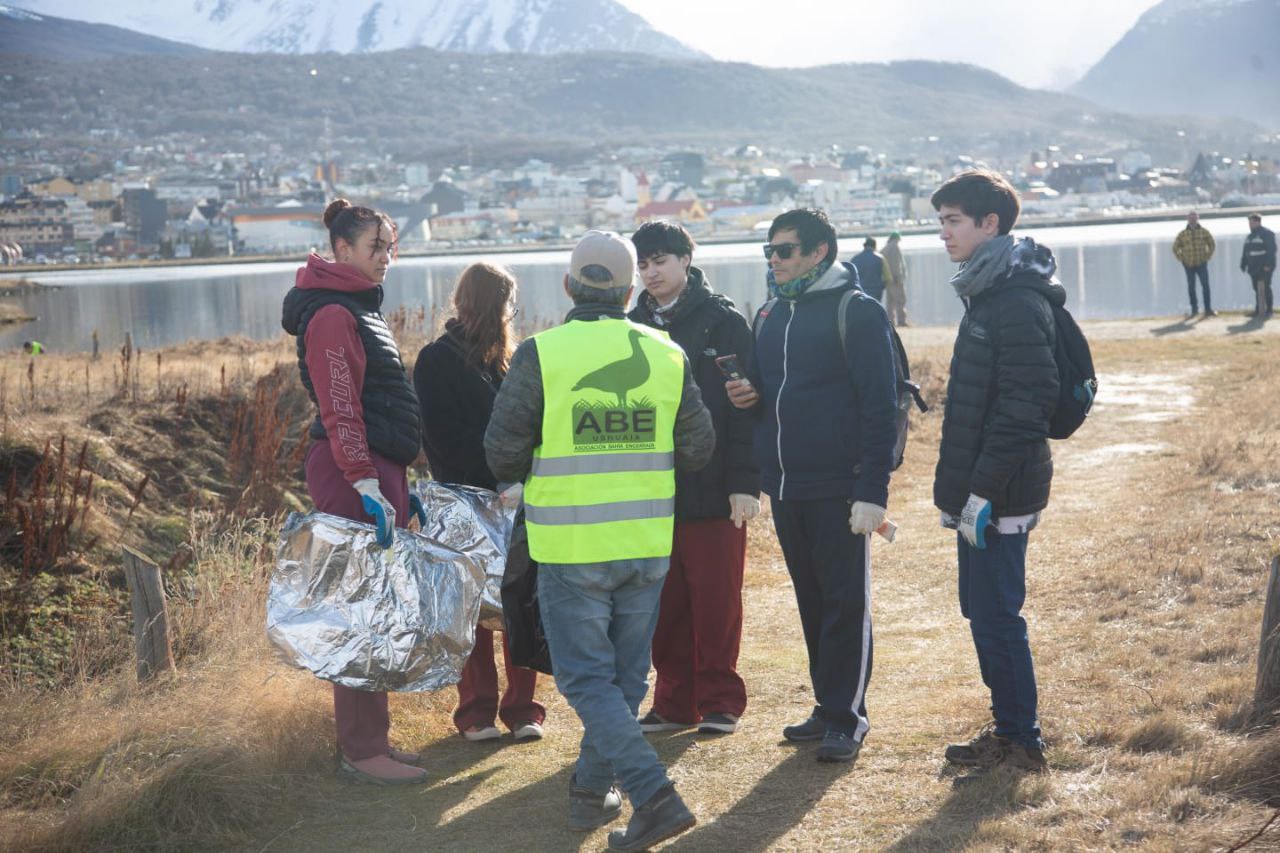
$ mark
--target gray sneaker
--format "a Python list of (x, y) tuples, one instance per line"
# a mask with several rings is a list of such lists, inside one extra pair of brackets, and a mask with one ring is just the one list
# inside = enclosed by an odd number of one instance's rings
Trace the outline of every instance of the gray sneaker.
[(861, 749), (861, 742), (855, 741), (851, 735), (828, 729), (816, 753), (816, 761), (828, 763), (850, 762), (856, 759)]
[(589, 832), (614, 820), (622, 813), (622, 796), (619, 790), (613, 786), (604, 794), (599, 794), (578, 786), (575, 774), (570, 781), (570, 803), (568, 825), (571, 830), (585, 832)]
[(697, 821), (676, 791), (673, 784), (668, 783), (644, 804), (635, 809), (626, 829), (609, 832), (607, 849), (621, 852), (645, 850), (694, 826)]
[(783, 735), (786, 740), (794, 742), (805, 742), (822, 740), (827, 732), (827, 723), (812, 715), (802, 723), (784, 727)]

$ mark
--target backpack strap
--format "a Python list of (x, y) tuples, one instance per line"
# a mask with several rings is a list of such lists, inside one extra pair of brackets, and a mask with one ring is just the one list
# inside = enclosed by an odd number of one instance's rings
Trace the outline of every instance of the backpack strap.
[(752, 323), (752, 329), (753, 337), (758, 345), (764, 319), (768, 315), (777, 301), (776, 297), (768, 300), (762, 304), (755, 314)]
[[(905, 390), (910, 395), (920, 412), (927, 412), (928, 408), (920, 392), (919, 385), (911, 381), (909, 363), (904, 346), (896, 330), (890, 325), (890, 334), (899, 376), (899, 393)], [(837, 312), (837, 326), (840, 343), (845, 362), (848, 363), (847, 339), (848, 307), (859, 292), (851, 288), (843, 293)]]

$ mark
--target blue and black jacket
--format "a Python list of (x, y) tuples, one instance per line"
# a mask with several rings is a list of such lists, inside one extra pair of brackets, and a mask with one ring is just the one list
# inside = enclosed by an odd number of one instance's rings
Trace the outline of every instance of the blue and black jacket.
[[(754, 436), (754, 453), (761, 470), (762, 490), (772, 498), (790, 500), (841, 498), (886, 506), (896, 436), (897, 380), (889, 321), (880, 304), (858, 290), (857, 270), (846, 263), (837, 264), (795, 300), (778, 298), (765, 306), (756, 319), (756, 345), (747, 376), (761, 396)], [(845, 343), (840, 344), (836, 314), (843, 294), (850, 289), (858, 292), (849, 302)]]

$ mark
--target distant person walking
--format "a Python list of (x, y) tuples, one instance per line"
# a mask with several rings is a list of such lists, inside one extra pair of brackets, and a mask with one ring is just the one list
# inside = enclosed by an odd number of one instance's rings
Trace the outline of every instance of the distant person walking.
[(1018, 770), (1039, 771), (1046, 767), (1037, 710), (1037, 686), (1025, 620), (1020, 613), (1024, 602), (1028, 537), (1048, 503), (1054, 466), (1048, 442), (1049, 422), (1059, 399), (1053, 306), (1065, 304), (1065, 290), (1053, 278), (1057, 265), (1050, 250), (1025, 237), (1016, 241), (1009, 232), (1020, 213), (1017, 192), (999, 173), (972, 169), (949, 179), (930, 198), (941, 219), (940, 235), (952, 261), (961, 264), (951, 283), (965, 308), (953, 350), (933, 493), (943, 527), (957, 530), (959, 608), (969, 623), (982, 677), (990, 693), (993, 722), (969, 742), (949, 745), (943, 754), (949, 763), (973, 768), (1004, 764)]
[[(420, 405), (423, 448), (434, 479), (497, 491), (500, 485), (487, 465), (483, 441), (495, 398), (503, 382), (515, 343), (512, 325), (518, 283), (507, 269), (479, 261), (468, 266), (460, 275), (452, 295), (455, 316), (447, 321), (444, 334), (420, 350), (413, 370), (414, 385)], [(505, 632), (501, 632), (507, 684), (500, 703), (493, 631), (477, 625), (475, 645), (463, 669), (458, 687), (459, 703), (452, 716), (459, 733), (469, 741), (488, 741), (501, 737), (494, 720), (500, 719), (511, 731), (516, 742), (541, 739), (546, 714), (544, 706), (535, 700), (536, 671), (512, 665)], [(518, 505), (522, 486), (507, 489), (503, 499)]]
[(892, 282), (892, 273), (883, 256), (876, 252), (877, 243), (874, 238), (868, 237), (864, 240), (863, 251), (851, 258), (851, 262), (858, 272), (858, 283), (867, 295), (878, 301), (882, 300), (887, 286)]
[(1198, 214), (1193, 211), (1188, 214), (1186, 227), (1177, 235), (1173, 244), (1173, 254), (1184, 267), (1187, 282), (1191, 317), (1198, 313), (1197, 295), (1195, 286), (1196, 278), (1200, 281), (1205, 309), (1204, 317), (1216, 316), (1216, 312), (1212, 309), (1208, 269), (1208, 264), (1216, 248), (1214, 239), (1208, 230), (1199, 224)]
[(651, 645), (672, 548), (677, 470), (698, 470), (710, 459), (715, 441), (713, 425), (683, 352), (665, 333), (626, 320), (624, 311), (633, 289), (637, 256), (633, 244), (614, 232), (588, 231), (573, 249), (563, 287), (575, 304), (563, 324), (528, 338), (517, 348), (494, 404), (484, 443), (489, 467), (500, 481), (523, 482), (530, 556), (539, 562), (538, 597), (557, 687), (582, 721), (584, 732), (569, 792), (569, 828), (587, 832), (614, 820), (622, 812), (618, 786), (631, 799), (633, 813), (626, 829), (609, 833), (608, 848), (621, 851), (643, 850), (696, 824), (636, 718), (647, 687)]
[(40, 355), (44, 353), (45, 347), (39, 341), (29, 340), (23, 343), (23, 352), (29, 355)]
[(1272, 316), (1273, 306), (1272, 278), (1276, 267), (1277, 255), (1277, 244), (1274, 232), (1262, 226), (1261, 215), (1255, 213), (1248, 217), (1250, 232), (1244, 244), (1240, 266), (1241, 270), (1248, 274), (1255, 292), (1256, 302), (1255, 310), (1251, 316), (1258, 318), (1268, 318)]
[[(381, 312), (383, 279), (397, 251), (396, 227), (385, 214), (338, 199), (327, 207), (322, 218), (329, 230), (334, 262), (312, 253), (284, 300), (282, 326), (295, 340), (301, 379), (318, 411), (309, 431), (313, 440), (305, 459), (305, 480), (314, 505), (322, 512), (376, 525), (379, 545), (391, 547), (395, 527), (406, 527), (411, 506), (406, 471), (420, 451), (418, 404), (393, 337)], [(387, 785), (425, 782), (426, 771), (412, 765), (417, 755), (392, 749), (387, 738), (390, 726), (387, 693), (356, 690), (334, 683), (333, 688), (340, 775), (352, 780)]]
[(681, 225), (668, 222), (649, 222), (630, 237), (637, 251), (639, 273), (644, 289), (628, 319), (665, 331), (684, 350), (715, 428), (715, 450), (708, 464), (697, 472), (676, 472), (674, 544), (653, 643), (653, 663), (657, 673), (652, 710), (639, 720), (643, 732), (660, 732), (698, 726), (699, 733), (735, 733), (747, 703), (746, 687), (737, 670), (743, 618), (742, 592), (747, 540), (747, 523), (759, 513), (759, 472), (752, 451), (754, 416), (730, 405), (717, 359), (734, 356), (744, 371), (753, 346), (750, 326), (728, 298), (713, 291), (702, 269), (691, 264), (695, 241)]
[(905, 287), (907, 270), (900, 246), (901, 236), (900, 232), (894, 231), (889, 236), (883, 252), (883, 257), (889, 273), (885, 291), (885, 306), (890, 322), (897, 326), (907, 326), (906, 299)]

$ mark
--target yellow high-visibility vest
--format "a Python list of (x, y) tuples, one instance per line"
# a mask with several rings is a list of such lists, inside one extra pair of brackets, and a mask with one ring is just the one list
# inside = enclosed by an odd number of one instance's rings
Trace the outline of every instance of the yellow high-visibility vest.
[(530, 555), (541, 563), (587, 563), (669, 556), (672, 548), (675, 485), (673, 431), (683, 389), (684, 352), (663, 332), (622, 319), (603, 318), (591, 321), (575, 320), (535, 336), (544, 393), (541, 445), (535, 448), (524, 497)]

